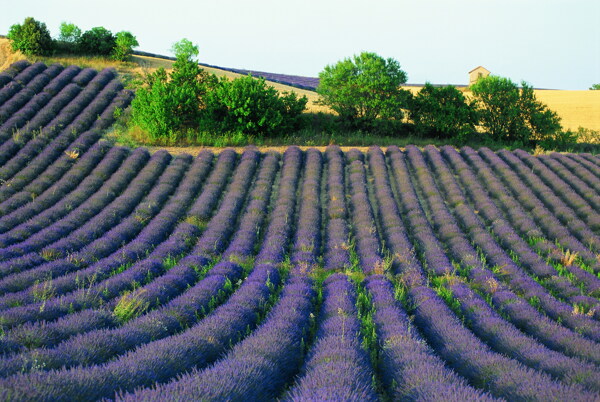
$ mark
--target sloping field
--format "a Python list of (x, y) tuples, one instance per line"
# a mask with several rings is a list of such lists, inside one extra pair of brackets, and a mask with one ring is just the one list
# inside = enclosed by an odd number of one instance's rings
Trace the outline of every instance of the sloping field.
[(132, 94), (122, 90), (113, 72), (19, 63), (0, 75), (0, 386), (0, 400), (276, 400), (600, 400), (600, 158), (586, 154), (558, 154), (536, 157), (523, 152), (417, 147), (341, 151), (338, 147), (261, 153), (256, 149), (192, 155), (113, 147), (98, 138), (118, 108), (125, 107)]

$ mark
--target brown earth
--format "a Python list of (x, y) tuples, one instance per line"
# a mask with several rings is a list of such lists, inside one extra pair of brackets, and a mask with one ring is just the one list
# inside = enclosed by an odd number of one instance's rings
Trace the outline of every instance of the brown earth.
[[(216, 154), (218, 154), (226, 149), (232, 149), (241, 154), (247, 147), (171, 147), (149, 146), (151, 147), (146, 147), (152, 154), (160, 150), (165, 150), (174, 155), (184, 154), (186, 153), (196, 157), (202, 150), (208, 150)], [(256, 148), (260, 150), (260, 152), (265, 152), (274, 151), (282, 154), (290, 146), (261, 146)], [(326, 151), (326, 146), (299, 146), (300, 150), (316, 149), (322, 152)], [(351, 149), (357, 149), (362, 152), (366, 152), (369, 147), (361, 147), (343, 146), (339, 148), (345, 152)]]

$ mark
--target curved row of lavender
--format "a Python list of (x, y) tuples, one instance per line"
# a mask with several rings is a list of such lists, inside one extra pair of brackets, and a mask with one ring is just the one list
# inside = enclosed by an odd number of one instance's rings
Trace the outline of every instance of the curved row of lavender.
[(340, 147), (262, 153), (251, 146), (241, 153), (204, 151), (195, 156), (117, 147), (101, 139), (117, 108), (125, 108), (133, 95), (123, 90), (114, 72), (18, 62), (0, 75), (0, 399), (7, 400), (501, 400), (600, 400), (600, 158), (587, 154), (557, 154), (534, 156), (522, 151), (417, 147), (341, 151)]

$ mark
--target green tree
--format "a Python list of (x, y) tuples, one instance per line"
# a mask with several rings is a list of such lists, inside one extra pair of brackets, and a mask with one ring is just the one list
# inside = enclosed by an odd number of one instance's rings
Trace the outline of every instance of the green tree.
[(416, 133), (432, 135), (443, 138), (455, 138), (459, 140), (465, 140), (469, 135), (475, 131), (475, 126), (477, 123), (477, 114), (471, 104), (468, 103), (463, 93), (453, 86), (436, 87), (427, 82), (420, 92), (410, 100), (409, 105), (410, 118), (415, 125)]
[(179, 119), (181, 125), (189, 127), (197, 127), (202, 111), (205, 107), (204, 98), (207, 92), (217, 86), (217, 78), (213, 75), (208, 73), (198, 65), (197, 58), (199, 51), (198, 46), (185, 38), (173, 44), (172, 49), (175, 54), (176, 58), (170, 78), (171, 94), (178, 106), (173, 112)]
[(112, 51), (112, 57), (116, 60), (121, 61), (125, 61), (132, 53), (134, 47), (138, 47), (139, 43), (134, 35), (127, 31), (120, 31), (115, 36), (115, 46)]
[(81, 53), (93, 55), (102, 55), (107, 56), (111, 54), (116, 44), (115, 36), (110, 31), (103, 27), (95, 27), (81, 34), (79, 42), (79, 49)]
[(285, 130), (293, 130), (298, 126), (300, 117), (306, 106), (307, 100), (305, 96), (299, 99), (295, 93), (285, 93), (281, 94), (273, 87), (267, 84), (263, 78), (255, 78), (249, 75), (244, 77), (240, 77), (230, 81), (226, 78), (221, 79), (218, 86), (207, 95), (207, 108), (203, 124), (204, 128), (228, 132), (241, 133), (253, 136), (272, 135)]
[(72, 44), (76, 44), (80, 39), (82, 33), (81, 29), (72, 23), (62, 22), (60, 26), (60, 30), (59, 41)]
[(541, 140), (551, 137), (561, 130), (560, 119), (556, 113), (548, 109), (547, 106), (537, 100), (533, 88), (523, 81), (521, 89), (509, 79), (491, 75), (480, 79), (470, 87), (475, 98), (481, 124), (495, 140), (511, 142), (515, 141), (525, 143), (535, 140)]
[(173, 44), (171, 49), (175, 55), (176, 59), (178, 60), (195, 61), (199, 53), (199, 49), (198, 46), (193, 44), (190, 40), (184, 38), (179, 41)]
[(400, 68), (400, 64), (392, 58), (385, 59), (375, 53), (364, 52), (359, 55), (344, 59), (333, 65), (327, 65), (319, 75), (320, 81), (317, 91), (321, 98), (319, 103), (331, 107), (342, 119), (372, 121), (379, 118), (386, 119), (401, 119), (403, 115), (402, 109), (405, 108), (409, 93), (399, 87), (408, 80), (406, 73)]
[(596, 84), (594, 84), (588, 89), (593, 90), (600, 90), (600, 83)]
[(27, 17), (22, 25), (20, 24), (15, 24), (10, 27), (7, 37), (11, 42), (11, 46), (14, 51), (20, 51), (27, 55), (46, 55), (53, 51), (53, 42), (45, 23), (38, 21), (31, 17)]

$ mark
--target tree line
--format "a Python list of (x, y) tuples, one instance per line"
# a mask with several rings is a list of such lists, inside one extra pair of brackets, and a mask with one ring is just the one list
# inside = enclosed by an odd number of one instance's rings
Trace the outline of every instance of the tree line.
[[(536, 98), (533, 87), (524, 81), (518, 84), (507, 78), (496, 76), (483, 77), (469, 88), (471, 96), (453, 86), (438, 86), (427, 83), (415, 94), (401, 88), (408, 80), (398, 61), (371, 52), (363, 52), (323, 68), (319, 75), (320, 83), (316, 90), (320, 97), (318, 103), (329, 107), (336, 115), (330, 118), (327, 128), (343, 135), (349, 131), (388, 136), (412, 135), (428, 138), (448, 139), (458, 145), (485, 138), (497, 143), (527, 146), (540, 145), (544, 148), (562, 148), (577, 141), (577, 133), (562, 130), (559, 116)], [(282, 136), (300, 130), (322, 130), (304, 113), (308, 99), (293, 92), (279, 93), (262, 78), (247, 76), (231, 80), (208, 73), (197, 64), (198, 46), (184, 38), (172, 46), (176, 60), (170, 73), (162, 68), (146, 75), (136, 86), (136, 97), (132, 104), (130, 126), (141, 129), (143, 140), (153, 143), (173, 144), (198, 137), (198, 133), (227, 133), (247, 138)], [(45, 24), (29, 17), (21, 24), (12, 25), (8, 34), (12, 47), (26, 54), (41, 55), (53, 53), (70, 53), (109, 56), (117, 60), (125, 60), (139, 43), (128, 30), (114, 34), (101, 26), (83, 32), (75, 24), (62, 22), (58, 39), (52, 39)]]
[(414, 133), (421, 136), (453, 139), (459, 143), (463, 143), (484, 130), (493, 141), (504, 143), (520, 143), (525, 144), (570, 141), (572, 134), (562, 132), (559, 116), (536, 98), (533, 87), (524, 81), (519, 86), (508, 78), (493, 76), (483, 77), (470, 87), (472, 97), (468, 98), (464, 92), (453, 86), (435, 86), (427, 82), (416, 95), (400, 87), (406, 83), (407, 75), (396, 60), (390, 58), (386, 59), (374, 53), (364, 52), (325, 67), (319, 75), (320, 81), (317, 91), (321, 98), (320, 103), (331, 107), (344, 123), (358, 129), (368, 129), (391, 125), (396, 128), (402, 122), (409, 122)]
[(20, 51), (27, 56), (48, 56), (56, 53), (61, 54), (65, 53), (72, 54), (110, 57), (119, 61), (124, 61), (132, 54), (133, 48), (140, 46), (135, 36), (128, 31), (121, 31), (114, 34), (109, 30), (103, 27), (96, 27), (84, 32), (73, 23), (62, 22), (60, 26), (60, 34), (57, 39), (53, 39), (45, 23), (38, 21), (31, 17), (27, 17), (22, 24), (14, 24), (10, 28), (7, 36), (14, 51)]

